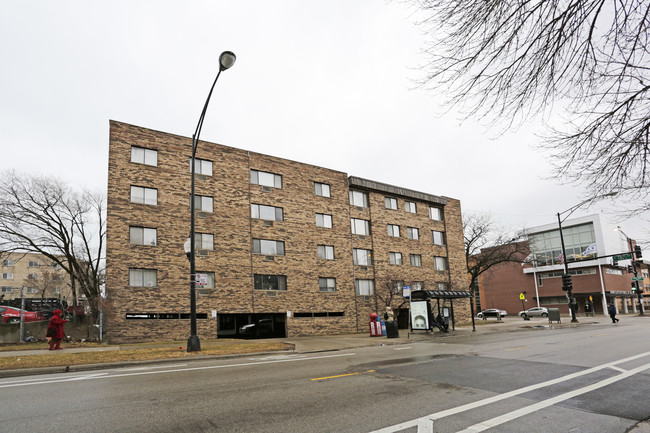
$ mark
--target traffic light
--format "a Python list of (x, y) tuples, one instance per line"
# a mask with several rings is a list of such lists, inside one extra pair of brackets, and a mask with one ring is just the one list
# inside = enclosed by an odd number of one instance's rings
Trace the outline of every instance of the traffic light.
[(634, 273), (634, 269), (632, 265), (627, 265), (627, 272), (630, 273)]
[(642, 258), (642, 253), (641, 248), (639, 245), (635, 245), (634, 250), (635, 255), (637, 260)]
[(562, 277), (562, 290), (567, 291), (572, 290), (572, 282), (571, 275), (567, 274), (563, 274)]
[(636, 285), (633, 282), (632, 284), (631, 291), (634, 293), (638, 293)]

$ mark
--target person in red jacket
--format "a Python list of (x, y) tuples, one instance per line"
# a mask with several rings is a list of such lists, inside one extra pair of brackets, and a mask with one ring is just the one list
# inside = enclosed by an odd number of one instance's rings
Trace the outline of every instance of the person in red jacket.
[(60, 346), (62, 339), (66, 337), (63, 329), (64, 325), (68, 320), (61, 318), (62, 310), (55, 310), (52, 317), (50, 318), (46, 334), (47, 337), (51, 337), (49, 344), (49, 350), (63, 350)]

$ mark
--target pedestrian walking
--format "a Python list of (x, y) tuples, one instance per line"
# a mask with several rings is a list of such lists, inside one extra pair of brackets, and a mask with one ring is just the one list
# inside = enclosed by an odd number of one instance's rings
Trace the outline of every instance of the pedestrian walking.
[(608, 312), (612, 321), (612, 323), (616, 323), (619, 322), (619, 319), (615, 317), (616, 315), (616, 309), (614, 305), (613, 304), (609, 304), (608, 308)]
[(46, 332), (46, 336), (49, 340), (49, 350), (63, 350), (60, 346), (62, 340), (65, 336), (64, 329), (63, 331), (64, 324), (69, 321), (61, 318), (62, 310), (55, 310), (53, 314), (48, 323), (47, 331)]

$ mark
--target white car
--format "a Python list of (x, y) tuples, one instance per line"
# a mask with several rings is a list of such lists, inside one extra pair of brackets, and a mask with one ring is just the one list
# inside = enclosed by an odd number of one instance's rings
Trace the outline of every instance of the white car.
[(526, 316), (531, 317), (539, 316), (544, 317), (548, 317), (548, 309), (544, 307), (534, 307), (527, 310), (518, 312), (520, 313), (517, 314), (522, 317)]

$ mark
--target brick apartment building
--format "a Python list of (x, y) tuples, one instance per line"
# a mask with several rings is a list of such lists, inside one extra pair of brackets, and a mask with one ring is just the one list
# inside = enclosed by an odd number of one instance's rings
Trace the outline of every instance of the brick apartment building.
[[(338, 171), (207, 142), (199, 142), (196, 159), (196, 270), (203, 278), (197, 289), (197, 323), (199, 338), (236, 336), (240, 326), (263, 319), (271, 321), (278, 335), (330, 334), (367, 331), (370, 313), (384, 311), (375, 294), (391, 284), (442, 290), (466, 288), (466, 280), (460, 202), (454, 199), (423, 193), (354, 177)], [(189, 237), (191, 139), (111, 120), (108, 181), (106, 291), (113, 308), (107, 334), (111, 341), (132, 341), (187, 338), (189, 334), (189, 263), (182, 247)], [(469, 302), (461, 299), (454, 306), (458, 319), (469, 320)]]
[[(627, 239), (599, 214), (566, 220), (562, 225), (569, 270), (572, 280), (573, 293), (577, 303), (579, 314), (591, 313), (602, 314), (608, 303), (614, 303), (620, 312), (638, 312), (637, 295), (631, 291), (632, 275), (628, 270), (631, 260), (620, 261), (615, 266), (611, 257), (603, 257), (630, 251)], [(521, 263), (503, 263), (486, 272), (478, 281), (480, 298), (477, 302), (481, 309), (492, 308), (505, 309), (509, 315), (515, 315), (521, 310), (539, 306), (560, 309), (561, 314), (570, 314), (566, 292), (562, 290), (563, 261), (557, 222), (528, 229), (529, 256), (522, 255)], [(648, 275), (647, 265), (639, 263), (637, 273), (645, 279), (641, 284), (646, 287)], [(644, 293), (644, 308), (648, 308), (648, 293)], [(523, 304), (519, 296), (522, 292), (525, 297)]]
[(31, 253), (0, 253), (0, 269), (1, 273), (0, 286), (0, 299), (5, 300), (21, 299), (21, 292), (24, 286), (24, 295), (26, 299), (49, 298), (57, 298), (72, 303), (72, 295), (67, 275), (60, 266), (53, 263), (51, 259), (39, 254)]

